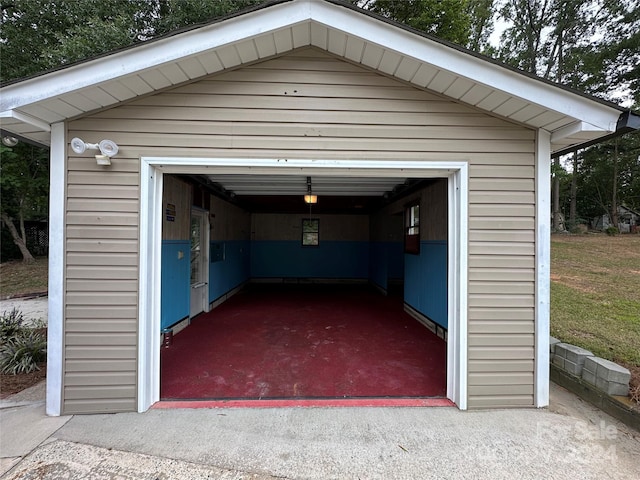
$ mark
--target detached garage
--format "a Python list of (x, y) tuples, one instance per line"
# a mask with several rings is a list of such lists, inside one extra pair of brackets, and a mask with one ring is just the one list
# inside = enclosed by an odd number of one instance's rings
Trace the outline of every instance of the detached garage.
[[(331, 338), (308, 331), (300, 350), (329, 360), (333, 353), (318, 354), (324, 341), (343, 341), (347, 351), (358, 336), (374, 342), (376, 328), (404, 326), (412, 339), (426, 339), (442, 357), (419, 356), (446, 398), (460, 408), (545, 407), (548, 403), (550, 155), (615, 132), (625, 112), (616, 106), (534, 78), (463, 49), (410, 30), (336, 0), (285, 0), (3, 87), (0, 114), (3, 131), (51, 148), (51, 207), (47, 406), (49, 415), (146, 410), (162, 399), (177, 397), (166, 390), (184, 366), (170, 356), (188, 337), (197, 342), (202, 324), (229, 325), (206, 339), (227, 338), (215, 348), (235, 347), (249, 358), (264, 337), (273, 349), (296, 343), (297, 321), (248, 336), (262, 318), (247, 323), (244, 337), (231, 319), (256, 299), (293, 298), (299, 320), (313, 317), (311, 311), (340, 300), (330, 313), (345, 310), (371, 285), (362, 303), (389, 309), (387, 324), (369, 319), (342, 336), (330, 332), (348, 321), (320, 325)], [(277, 390), (240, 372), (234, 377), (215, 374), (232, 387), (253, 382), (252, 387), (228, 395), (249, 398), (361, 395), (348, 389), (309, 390), (315, 381), (292, 379), (291, 388)], [(387, 391), (361, 389), (363, 396), (394, 396)], [(356, 383), (366, 384), (373, 369), (362, 368)], [(279, 368), (287, 372), (297, 369), (284, 361)]]

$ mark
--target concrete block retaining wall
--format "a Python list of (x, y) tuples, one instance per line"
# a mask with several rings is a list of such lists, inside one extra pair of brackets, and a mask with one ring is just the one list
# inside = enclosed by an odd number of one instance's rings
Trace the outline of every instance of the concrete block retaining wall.
[(552, 364), (572, 375), (580, 378), (590, 384), (610, 395), (621, 396), (628, 396), (629, 390), (630, 374), (629, 370), (613, 362), (597, 357), (591, 352), (582, 348), (561, 342), (557, 339), (550, 337), (550, 358)]

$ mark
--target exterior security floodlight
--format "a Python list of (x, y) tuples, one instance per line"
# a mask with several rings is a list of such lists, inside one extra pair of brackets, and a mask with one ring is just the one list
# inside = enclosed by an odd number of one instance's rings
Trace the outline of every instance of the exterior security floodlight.
[(95, 156), (98, 165), (111, 165), (111, 160), (109, 159), (118, 153), (119, 149), (118, 145), (111, 140), (105, 139), (99, 142), (99, 144), (92, 143), (88, 143), (77, 137), (74, 137), (71, 141), (71, 147), (74, 152), (78, 154), (84, 153), (87, 149), (94, 150), (100, 150), (100, 154)]
[(99, 149), (99, 146), (96, 144), (92, 144), (86, 143), (78, 137), (76, 137), (71, 140), (71, 147), (74, 152), (78, 154), (84, 153), (87, 148), (92, 149)]
[(102, 154), (108, 157), (114, 156), (118, 153), (119, 149), (117, 144), (111, 140), (106, 139), (99, 142), (99, 148)]

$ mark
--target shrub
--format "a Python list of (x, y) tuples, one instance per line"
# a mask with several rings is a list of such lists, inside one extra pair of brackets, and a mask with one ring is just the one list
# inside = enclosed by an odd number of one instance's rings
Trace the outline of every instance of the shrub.
[(614, 226), (609, 226), (604, 230), (606, 234), (610, 236), (614, 236), (620, 233), (618, 228)]
[(4, 312), (0, 318), (0, 372), (7, 374), (29, 373), (39, 369), (38, 363), (46, 361), (46, 338), (41, 329), (28, 328), (24, 323), (24, 316), (18, 309), (14, 309), (9, 313)]
[(25, 328), (24, 323), (24, 316), (18, 309), (14, 308), (11, 312), (7, 313), (6, 310), (0, 317), (0, 344), (3, 344), (12, 338)]
[(42, 334), (33, 330), (27, 330), (0, 346), (0, 372), (7, 374), (13, 374), (28, 373), (39, 369), (38, 364), (46, 360), (46, 339)]

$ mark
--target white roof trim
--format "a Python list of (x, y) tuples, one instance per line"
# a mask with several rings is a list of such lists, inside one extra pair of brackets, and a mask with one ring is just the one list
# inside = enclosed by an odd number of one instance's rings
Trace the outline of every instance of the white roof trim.
[(259, 35), (261, 33), (288, 27), (296, 23), (309, 20), (308, 9), (304, 8), (306, 0), (301, 3), (282, 4), (260, 10), (222, 22), (209, 25), (132, 48), (33, 78), (3, 88), (0, 100), (0, 111), (12, 109), (106, 82), (150, 69)]
[(491, 113), (536, 129), (543, 128), (552, 134), (552, 151), (598, 138), (614, 131), (622, 110), (539, 80), (343, 6), (319, 0), (292, 0), (131, 48), (7, 86), (0, 90), (0, 117), (13, 119), (4, 123), (4, 129), (41, 141), (43, 134), (24, 128), (20, 132), (16, 121), (49, 132), (49, 124), (133, 99), (139, 95), (167, 88), (211, 74), (284, 53), (303, 46), (314, 46), (345, 59)]

